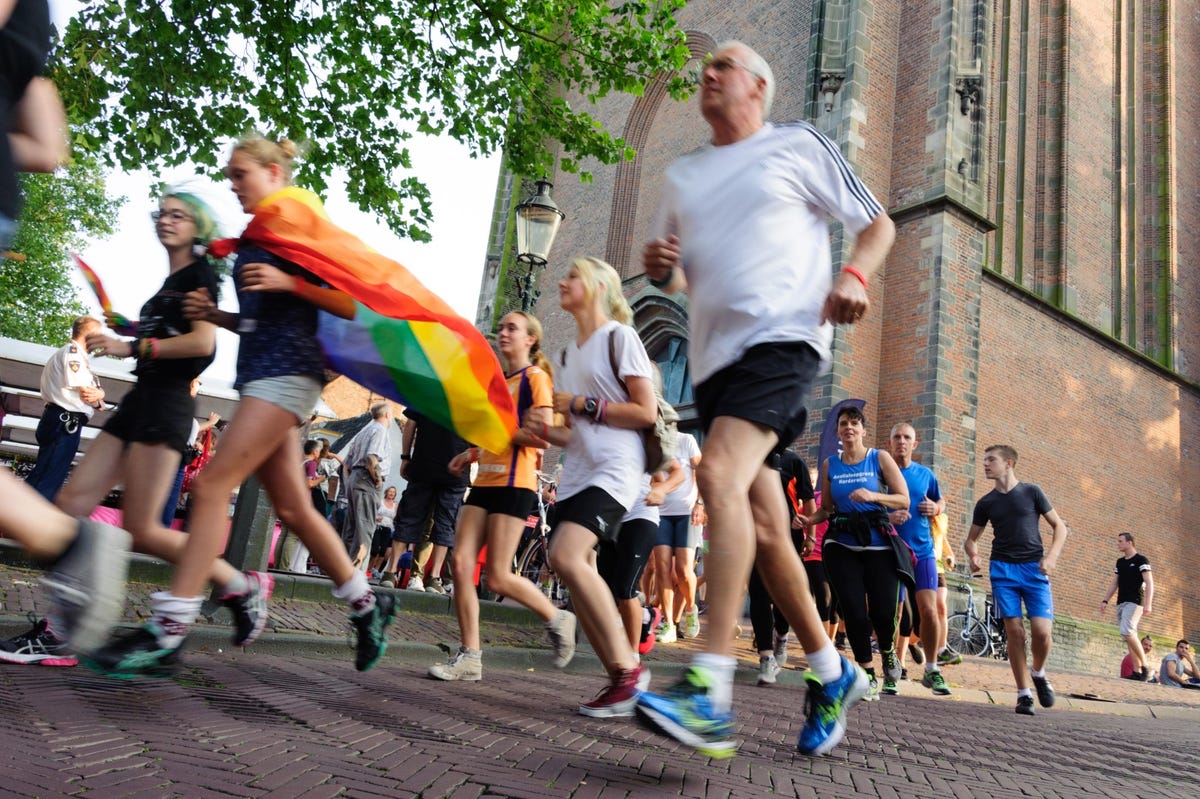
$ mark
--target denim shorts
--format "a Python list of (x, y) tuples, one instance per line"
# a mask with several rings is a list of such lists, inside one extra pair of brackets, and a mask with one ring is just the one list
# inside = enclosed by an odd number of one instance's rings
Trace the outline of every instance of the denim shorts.
[(252, 397), (277, 406), (292, 413), (299, 422), (304, 422), (310, 417), (323, 388), (320, 381), (310, 375), (288, 375), (276, 377), (263, 378), (246, 383), (240, 390), (241, 398)]
[(1015, 563), (992, 561), (990, 565), (990, 577), (996, 608), (996, 615), (1000, 618), (1021, 618), (1023, 601), (1027, 617), (1053, 619), (1053, 603), (1049, 578), (1039, 570), (1039, 562)]

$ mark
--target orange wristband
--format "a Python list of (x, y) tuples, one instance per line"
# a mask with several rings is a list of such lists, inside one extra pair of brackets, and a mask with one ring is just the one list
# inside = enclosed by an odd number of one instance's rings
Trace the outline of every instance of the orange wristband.
[(851, 275), (857, 279), (862, 284), (864, 288), (868, 288), (868, 282), (866, 277), (862, 272), (852, 265), (848, 265), (843, 267), (841, 271)]

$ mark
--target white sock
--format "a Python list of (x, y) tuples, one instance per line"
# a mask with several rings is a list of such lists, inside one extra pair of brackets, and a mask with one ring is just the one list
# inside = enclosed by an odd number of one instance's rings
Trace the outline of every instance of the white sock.
[(713, 676), (714, 682), (710, 698), (715, 708), (720, 711), (727, 711), (731, 709), (732, 703), (732, 686), (737, 663), (736, 657), (724, 656), (707, 653), (701, 653), (696, 655), (693, 662), (697, 666), (707, 669)]
[(1046, 674), (1044, 669), (1040, 670), (1032, 669), (1031, 667), (1031, 676), (1040, 679), (1045, 678)]
[(161, 633), (158, 637), (158, 644), (165, 647), (176, 648), (181, 645), (186, 635), (188, 627), (192, 625), (199, 614), (204, 597), (181, 598), (167, 592), (155, 592), (150, 596), (155, 621), (161, 629)]
[(374, 604), (374, 594), (369, 585), (365, 574), (359, 570), (355, 570), (351, 577), (342, 585), (336, 587), (331, 593), (334, 597), (348, 603), (357, 614), (370, 609)]
[(842, 675), (842, 658), (832, 642), (828, 642), (820, 650), (805, 653), (809, 666), (812, 670), (823, 683), (828, 683), (839, 679)]
[(642, 623), (647, 624), (651, 619), (651, 614), (649, 609), (644, 607), (642, 617)]
[(925, 665), (925, 671), (927, 674), (932, 672), (939, 671), (939, 670), (935, 662), (927, 661)]
[(226, 584), (222, 588), (223, 596), (239, 596), (245, 594), (249, 591), (249, 585), (245, 574), (240, 572), (235, 572), (235, 576)]
[(1031, 689), (1018, 689), (1018, 698), (1023, 697), (1032, 697), (1032, 693)]

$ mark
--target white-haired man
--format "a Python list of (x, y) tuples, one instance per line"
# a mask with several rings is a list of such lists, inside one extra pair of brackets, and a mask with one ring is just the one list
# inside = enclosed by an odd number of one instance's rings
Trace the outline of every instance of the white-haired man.
[[(882, 264), (894, 238), (894, 225), (831, 142), (808, 124), (778, 125), (765, 122), (775, 90), (771, 69), (759, 55), (741, 42), (726, 42), (704, 62), (700, 108), (712, 131), (711, 144), (677, 160), (668, 170), (661, 214), (643, 251), (643, 266), (652, 283), (667, 292), (689, 291), (690, 364), (698, 411), (708, 430), (697, 475), (710, 520), (710, 554), (706, 560), (709, 624), (705, 650), (667, 695), (643, 694), (638, 716), (674, 738), (716, 758), (733, 755), (732, 681), (736, 662), (729, 645), (754, 557), (764, 582), (805, 649), (810, 666), (808, 716), (798, 742), (800, 752), (820, 755), (833, 749), (844, 734), (846, 710), (866, 692), (866, 674), (838, 654), (825, 633), (790, 536), (789, 516), (778, 475), (770, 466), (775, 456), (805, 429), (804, 400), (816, 376), (831, 363), (832, 324), (853, 324), (868, 310), (867, 281)], [(848, 264), (834, 277), (826, 216), (834, 216), (855, 241)]]

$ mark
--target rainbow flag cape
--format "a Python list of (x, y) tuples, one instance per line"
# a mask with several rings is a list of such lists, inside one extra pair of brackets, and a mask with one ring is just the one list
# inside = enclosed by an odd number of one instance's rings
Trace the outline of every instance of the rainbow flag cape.
[(126, 317), (114, 311), (111, 301), (97, 273), (76, 254), (72, 252), (72, 256), (100, 303), (109, 327), (119, 334), (124, 335), (136, 335), (138, 325)]
[[(262, 200), (240, 238), (306, 269), (330, 285), (354, 297), (357, 309), (354, 319), (348, 320), (321, 312), (318, 335), (330, 367), (371, 390), (414, 409), (473, 444), (498, 453), (507, 449), (518, 422), (502, 367), (484, 335), (420, 283), (402, 264), (387, 258), (329, 220), (318, 197), (306, 190), (290, 186)], [(215, 242), (210, 251), (217, 255), (228, 254), (228, 244)]]

